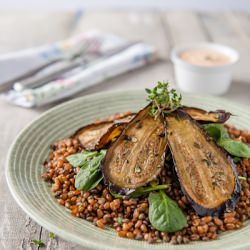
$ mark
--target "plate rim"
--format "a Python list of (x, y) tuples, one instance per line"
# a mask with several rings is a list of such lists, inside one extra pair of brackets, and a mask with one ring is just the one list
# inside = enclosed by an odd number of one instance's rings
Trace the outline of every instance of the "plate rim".
[[(62, 229), (55, 225), (38, 214), (34, 213), (33, 209), (29, 209), (29, 206), (25, 204), (19, 196), (12, 179), (9, 171), (10, 167), (11, 158), (14, 149), (20, 137), (35, 123), (45, 116), (46, 116), (58, 109), (62, 108), (71, 104), (94, 98), (116, 94), (129, 94), (134, 93), (142, 95), (144, 89), (122, 90), (105, 91), (83, 96), (75, 98), (72, 100), (67, 101), (49, 109), (27, 123), (25, 127), (21, 129), (9, 147), (5, 163), (5, 176), (8, 187), (12, 196), (22, 210), (29, 216), (37, 223), (49, 231), (53, 231), (57, 235), (67, 241), (81, 245), (91, 249), (102, 249), (100, 250), (109, 249), (118, 249), (110, 244), (108, 248), (100, 246), (100, 244), (96, 242), (83, 237), (79, 241), (79, 237), (72, 233), (67, 231), (63, 231)], [(232, 105), (237, 105), (237, 108), (242, 109), (248, 109), (247, 105), (239, 104), (235, 102), (222, 97), (216, 97), (209, 95), (204, 95), (185, 93), (181, 93), (185, 96), (190, 97), (194, 96), (199, 97), (205, 97), (211, 99), (217, 100), (224, 103)], [(241, 249), (244, 247), (250, 247), (250, 242), (244, 242), (240, 247), (234, 246), (230, 249)], [(207, 244), (204, 242), (196, 242), (192, 244), (197, 244), (197, 248), (201, 244)], [(215, 250), (218, 247), (213, 246)], [(173, 247), (172, 245), (169, 247)]]

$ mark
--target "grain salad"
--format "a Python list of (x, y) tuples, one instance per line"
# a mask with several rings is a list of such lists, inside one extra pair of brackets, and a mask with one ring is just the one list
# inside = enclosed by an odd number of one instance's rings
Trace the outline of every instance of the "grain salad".
[[(173, 113), (181, 111), (186, 113), (177, 118), (177, 126), (184, 126), (183, 132), (191, 124), (195, 131), (207, 131), (198, 135), (202, 140), (186, 143), (185, 135), (182, 136), (184, 148), (189, 146), (200, 168), (205, 170), (208, 176), (212, 174), (210, 186), (206, 186), (216, 193), (218, 188), (229, 192), (229, 188), (223, 186), (227, 183), (230, 187), (229, 177), (232, 173), (234, 183), (230, 196), (221, 197), (216, 201), (211, 201), (207, 207), (196, 197), (192, 185), (196, 185), (197, 180), (191, 180), (191, 187), (185, 183), (182, 177), (192, 170), (193, 178), (201, 178), (202, 172), (189, 165), (185, 166), (180, 159), (183, 155), (179, 156), (174, 150), (175, 142), (172, 137), (176, 131), (169, 130), (167, 139), (171, 142), (167, 145), (163, 144), (165, 137), (161, 129), (161, 125), (153, 122), (164, 112), (151, 105), (136, 114), (128, 112), (115, 114), (104, 121), (99, 120), (92, 124), (82, 128), (69, 138), (58, 141), (51, 145), (51, 152), (44, 164), (43, 179), (51, 184), (51, 191), (59, 204), (66, 207), (72, 215), (91, 222), (102, 230), (109, 227), (114, 229), (118, 236), (137, 240), (144, 240), (150, 243), (168, 242), (172, 244), (186, 244), (192, 241), (201, 241), (216, 240), (222, 232), (243, 228), (245, 222), (250, 216), (250, 157), (242, 157), (248, 154), (248, 144), (250, 144), (250, 133), (225, 124), (231, 113), (222, 110), (207, 112), (202, 109), (179, 106), (177, 97), (173, 91), (174, 101), (169, 107), (165, 115), (174, 119)], [(143, 143), (140, 136), (147, 122), (156, 129), (152, 132), (148, 127), (143, 134), (144, 141), (150, 133), (150, 143), (143, 146), (142, 151), (146, 148), (147, 158), (151, 165), (157, 164), (157, 168), (152, 168), (153, 176), (145, 168), (141, 160), (144, 156), (140, 150), (140, 157), (135, 160), (128, 154), (124, 160), (121, 153), (127, 154), (131, 147), (138, 147), (137, 143)], [(159, 218), (154, 215), (159, 212), (168, 214), (162, 216), (170, 216), (175, 217), (176, 223), (166, 224), (164, 220), (159, 223)], [(118, 170), (120, 160), (125, 164), (127, 172), (126, 179), (121, 178), (122, 169)], [(122, 149), (119, 158), (109, 160), (110, 152), (117, 152), (122, 144)], [(160, 210), (158, 205), (162, 198), (169, 205)], [(149, 160), (152, 148), (147, 146), (153, 147), (154, 158)], [(220, 166), (227, 169), (223, 173), (217, 170)], [(204, 187), (196, 186), (201, 188), (198, 194), (202, 197)], [(151, 101), (158, 98), (150, 92)], [(132, 123), (133, 127), (133, 137), (129, 132)], [(204, 177), (204, 182), (208, 182), (210, 177)], [(114, 171), (110, 173), (105, 164)], [(133, 149), (133, 157), (138, 154)], [(171, 119), (167, 123), (171, 128)], [(88, 150), (84, 147), (85, 142), (88, 146)], [(152, 138), (156, 138), (157, 146)], [(180, 171), (183, 167), (185, 169), (184, 173)], [(160, 155), (160, 160), (154, 160)], [(134, 164), (131, 171), (130, 164)], [(102, 124), (106, 125), (100, 129)], [(102, 139), (97, 141), (97, 137)], [(201, 142), (205, 138), (205, 143)], [(201, 160), (198, 155), (202, 155)], [(163, 160), (163, 165), (159, 166)], [(230, 201), (230, 206), (226, 204)], [(218, 206), (216, 202), (221, 202)], [(221, 161), (225, 159), (226, 163)], [(151, 120), (151, 116), (155, 118)]]

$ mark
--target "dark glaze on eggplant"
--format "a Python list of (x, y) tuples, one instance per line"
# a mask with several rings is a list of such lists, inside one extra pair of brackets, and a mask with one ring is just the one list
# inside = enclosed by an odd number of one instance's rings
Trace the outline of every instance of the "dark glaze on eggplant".
[(181, 109), (185, 111), (187, 113), (195, 120), (200, 122), (201, 123), (224, 123), (230, 118), (231, 114), (230, 112), (226, 112), (225, 110), (207, 111), (204, 110), (199, 108), (191, 107), (182, 107)]
[(151, 106), (149, 105), (138, 113), (134, 118), (125, 128), (122, 133), (118, 138), (111, 146), (108, 150), (102, 164), (102, 170), (105, 180), (115, 192), (127, 195), (131, 190), (144, 185), (156, 178), (160, 172), (164, 164), (165, 154), (167, 143), (165, 127), (164, 123), (161, 117), (154, 119), (149, 113)]
[(223, 210), (233, 210), (240, 196), (240, 186), (235, 166), (230, 158), (223, 149), (218, 146), (212, 139), (208, 137), (203, 129), (186, 113), (180, 109), (175, 111), (166, 117), (167, 125), (167, 135), (169, 148), (170, 148), (175, 165), (175, 169), (183, 192), (187, 197), (198, 214), (202, 216), (207, 215), (219, 215)]
[(134, 114), (129, 114), (112, 121), (106, 121), (98, 123), (87, 125), (77, 130), (72, 137), (78, 139), (83, 148), (90, 151), (93, 150), (98, 150), (103, 148), (109, 143), (116, 137), (120, 135), (121, 132), (129, 121), (134, 117)]

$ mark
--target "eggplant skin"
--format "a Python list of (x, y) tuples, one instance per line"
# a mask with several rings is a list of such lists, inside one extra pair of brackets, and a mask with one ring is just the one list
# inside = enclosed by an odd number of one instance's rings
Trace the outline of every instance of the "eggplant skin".
[(109, 144), (115, 137), (119, 136), (126, 125), (134, 116), (134, 114), (127, 114), (125, 115), (120, 117), (115, 120), (109, 121), (105, 121), (97, 123), (90, 124), (80, 128), (71, 136), (71, 138), (78, 139), (81, 145), (84, 149), (89, 151), (102, 149), (103, 148)]
[(101, 137), (95, 147), (96, 150), (99, 150), (103, 148), (107, 145), (113, 141), (113, 139), (117, 138), (122, 132), (127, 125), (127, 123), (125, 122), (123, 123), (116, 123), (112, 124), (112, 126), (108, 128), (107, 132), (101, 136)]
[[(110, 121), (104, 121), (100, 123), (95, 123), (82, 127), (75, 132), (72, 138), (77, 138), (84, 149), (90, 151), (95, 150), (99, 150), (107, 146), (113, 139), (118, 137), (127, 124), (136, 114), (126, 114), (120, 118)], [(209, 123), (213, 122), (218, 123), (223, 123), (229, 119), (232, 114), (223, 110), (211, 111), (208, 112), (204, 110), (198, 108), (190, 107), (181, 107), (187, 113), (195, 120), (199, 121), (199, 123)]]
[(234, 209), (239, 199), (241, 189), (236, 169), (236, 167), (231, 159), (222, 148), (217, 145), (212, 138), (208, 137), (205, 131), (200, 127), (198, 123), (191, 118), (188, 114), (181, 109), (178, 109), (166, 117), (167, 125), (167, 131), (168, 145), (171, 151), (174, 162), (175, 170), (177, 174), (180, 185), (183, 192), (197, 213), (201, 216), (211, 215), (216, 216), (220, 215), (223, 211), (230, 211)]
[(191, 116), (194, 120), (199, 121), (199, 123), (224, 123), (231, 117), (231, 113), (224, 110), (208, 111), (203, 110), (203, 109), (192, 107), (185, 107), (187, 106), (181, 108), (181, 109)]
[(134, 189), (145, 185), (157, 177), (164, 165), (165, 155), (167, 145), (166, 130), (163, 117), (159, 117), (155, 119), (148, 113), (152, 105), (149, 105), (135, 115), (132, 121), (130, 121), (116, 141), (110, 146), (102, 163), (101, 167), (105, 182), (108, 184), (111, 189), (117, 193), (127, 195)]

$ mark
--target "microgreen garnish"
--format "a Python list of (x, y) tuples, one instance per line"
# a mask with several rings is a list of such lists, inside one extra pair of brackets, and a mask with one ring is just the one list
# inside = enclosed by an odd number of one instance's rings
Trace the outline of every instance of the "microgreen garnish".
[(50, 232), (49, 234), (49, 238), (54, 239), (55, 237), (54, 233)]
[(178, 95), (175, 89), (169, 89), (169, 83), (167, 82), (158, 82), (157, 86), (152, 89), (146, 89), (148, 96), (147, 100), (151, 102), (152, 102), (152, 106), (150, 112), (151, 115), (156, 118), (162, 113), (163, 114), (168, 114), (172, 112), (178, 108), (181, 107), (181, 101), (182, 97), (179, 93)]
[(30, 242), (39, 247), (41, 247), (45, 245), (41, 240), (40, 240), (35, 240), (37, 239), (33, 240)]

